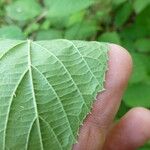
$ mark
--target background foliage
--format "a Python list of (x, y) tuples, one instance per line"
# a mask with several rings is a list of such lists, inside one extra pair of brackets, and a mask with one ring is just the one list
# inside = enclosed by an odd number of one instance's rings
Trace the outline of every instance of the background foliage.
[[(134, 69), (133, 74), (130, 80), (128, 88), (124, 96), (117, 118), (119, 118), (131, 108), (135, 106), (143, 106), (150, 109), (150, 18), (149, 20), (150, 12), (150, 0), (0, 0), (0, 38), (20, 39), (24, 39), (28, 38), (36, 40), (43, 40), (61, 38), (73, 39), (82, 40), (91, 40), (111, 42), (122, 45), (124, 47), (129, 50), (133, 58), (134, 64)], [(150, 148), (150, 144), (147, 144), (143, 147), (139, 150), (147, 150)]]

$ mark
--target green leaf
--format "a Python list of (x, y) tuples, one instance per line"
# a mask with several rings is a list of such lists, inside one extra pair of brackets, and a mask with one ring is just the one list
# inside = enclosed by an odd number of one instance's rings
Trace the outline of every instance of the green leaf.
[(5, 39), (24, 39), (25, 37), (20, 28), (14, 25), (10, 25), (12, 26), (4, 26), (0, 28), (0, 38)]
[(149, 109), (150, 105), (150, 84), (143, 83), (139, 83), (137, 84), (133, 84), (128, 87), (124, 97), (124, 101), (127, 105), (132, 107), (139, 106), (148, 107)]
[(21, 41), (1, 40), (0, 43), (0, 112), (0, 141), (1, 149), (22, 150), (28, 149), (29, 150), (71, 150), (72, 144), (76, 142), (77, 135), (79, 128), (87, 114), (90, 112), (92, 103), (96, 97), (97, 93), (103, 90), (103, 83), (105, 79), (105, 73), (107, 68), (108, 54), (107, 55), (108, 48), (107, 44), (96, 42), (73, 41), (63, 40), (41, 41), (37, 42), (29, 41)]
[(144, 34), (148, 36), (149, 36), (150, 30), (150, 21), (148, 13), (149, 15), (150, 13), (150, 5), (144, 9), (136, 18), (135, 23), (138, 29), (137, 32), (140, 32), (141, 29), (142, 32), (146, 32), (148, 34)]
[(150, 39), (144, 38), (142, 39), (138, 39), (135, 43), (135, 48), (140, 52), (150, 52)]
[(138, 14), (139, 13), (143, 10), (150, 4), (150, 0), (144, 0), (146, 1), (138, 0), (134, 0), (133, 6), (135, 10), (136, 13)]
[(131, 77), (130, 83), (134, 83), (141, 82), (147, 79), (148, 76), (147, 71), (147, 70), (144, 59), (142, 58), (144, 58), (143, 55), (135, 53), (132, 53), (133, 63), (133, 73)]
[(145, 60), (143, 60), (148, 73), (149, 73), (150, 76), (150, 55), (145, 54), (147, 55), (145, 55), (144, 53), (143, 58)]
[(43, 21), (40, 25), (40, 29), (47, 30), (48, 30), (51, 24), (51, 20), (47, 19)]
[(36, 0), (18, 0), (14, 2), (7, 6), (6, 9), (7, 15), (11, 18), (18, 21), (24, 21), (32, 19), (37, 16), (41, 13), (41, 7), (37, 2)]
[(118, 6), (127, 1), (128, 0), (112, 0), (113, 5)]
[(105, 32), (107, 33), (103, 33), (98, 39), (99, 41), (106, 42), (106, 41), (109, 42), (119, 44), (121, 44), (120, 38), (117, 32)]
[[(146, 26), (146, 29), (144, 25), (140, 25), (140, 24), (135, 23), (130, 26), (125, 28), (124, 27), (120, 34), (124, 39), (125, 37), (125, 40), (131, 40), (129, 41), (133, 42), (133, 40), (137, 40), (139, 38), (146, 38), (144, 37), (149, 35), (149, 28), (148, 30)], [(144, 15), (143, 17), (145, 17)]]
[(130, 52), (133, 52), (135, 49), (133, 43), (133, 41), (129, 39), (125, 39), (127, 38), (123, 39), (122, 38), (121, 43), (125, 49), (126, 49)]
[(149, 150), (150, 146), (150, 141), (148, 142), (143, 146), (138, 149), (139, 150)]
[(115, 20), (114, 22), (117, 27), (119, 27), (123, 25), (128, 19), (130, 16), (132, 12), (132, 5), (128, 2), (126, 3), (121, 7), (120, 8), (116, 13)]
[(150, 145), (146, 145), (144, 146), (139, 148), (138, 150), (149, 150), (150, 146)]
[(48, 30), (42, 30), (37, 32), (36, 40), (45, 40), (56, 39), (60, 38), (58, 39), (62, 38), (62, 31), (54, 29), (50, 29)]
[(97, 33), (98, 29), (98, 27), (94, 21), (87, 21), (79, 23), (78, 23), (67, 29), (65, 33), (65, 38), (73, 40), (72, 39), (80, 40), (84, 40), (89, 38), (93, 36)]
[(28, 27), (27, 25), (27, 27), (24, 31), (25, 35), (27, 35), (27, 37), (30, 33), (31, 34), (36, 31), (40, 28), (40, 25), (37, 23), (32, 23), (31, 25), (30, 23)]
[(66, 21), (66, 27), (69, 27), (77, 23), (79, 23), (83, 21), (85, 16), (85, 11), (82, 11), (78, 12), (74, 14), (67, 18), (69, 19)]
[(62, 17), (67, 16), (71, 14), (75, 13), (88, 7), (93, 3), (93, 0), (44, 0), (45, 4), (48, 8), (49, 9), (48, 14), (49, 17)]

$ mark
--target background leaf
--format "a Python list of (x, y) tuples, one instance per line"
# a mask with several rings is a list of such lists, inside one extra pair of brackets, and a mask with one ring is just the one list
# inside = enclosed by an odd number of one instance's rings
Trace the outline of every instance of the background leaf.
[(146, 38), (142, 38), (144, 39), (140, 39), (136, 40), (135, 45), (135, 47), (138, 51), (143, 52), (150, 52), (150, 39)]
[(150, 107), (150, 91), (149, 93), (150, 88), (150, 84), (142, 83), (138, 84), (133, 84), (129, 86), (124, 97), (124, 100), (127, 105), (131, 107), (135, 106), (139, 106)]
[(23, 21), (27, 20), (32, 19), (41, 13), (41, 7), (37, 2), (36, 0), (24, 0), (26, 1), (20, 0), (19, 0), (15, 1), (15, 2), (11, 4), (6, 7), (7, 15), (11, 18), (18, 21)]
[(148, 75), (146, 65), (145, 67), (145, 62), (141, 60), (146, 59), (143, 57), (141, 56), (143, 55), (134, 53), (132, 54), (133, 60), (133, 71), (130, 82), (133, 83), (141, 82), (147, 79)]
[(58, 17), (67, 16), (74, 13), (79, 11), (90, 6), (94, 1), (92, 0), (76, 0), (72, 1), (68, 0), (44, 0), (45, 4), (48, 8), (49, 9), (48, 14), (49, 17)]
[(62, 31), (53, 29), (49, 29), (51, 30), (42, 30), (37, 32), (37, 34), (36, 39), (39, 40), (46, 40), (55, 39), (59, 39), (63, 37), (62, 35)]
[(94, 21), (88, 21), (84, 22), (81, 22), (74, 25), (67, 29), (65, 33), (65, 38), (70, 39), (82, 40), (86, 38), (89, 38), (95, 35), (98, 30), (98, 27)]
[(101, 35), (98, 39), (99, 41), (108, 42), (112, 43), (121, 44), (121, 41), (119, 36), (117, 32), (105, 32), (105, 33)]
[(143, 9), (144, 11), (144, 8), (148, 6), (150, 4), (150, 0), (140, 1), (142, 0), (134, 0), (134, 4), (133, 5), (136, 12), (136, 13), (140, 13)]
[(120, 27), (122, 25), (125, 23), (131, 14), (132, 12), (132, 7), (131, 3), (128, 2), (128, 3), (123, 4), (122, 8), (121, 6), (120, 8), (117, 12), (116, 16), (115, 17), (115, 22), (114, 22), (116, 26)]
[(14, 25), (10, 25), (12, 26), (4, 26), (0, 28), (0, 38), (5, 39), (24, 39), (25, 37), (23, 33), (20, 28)]

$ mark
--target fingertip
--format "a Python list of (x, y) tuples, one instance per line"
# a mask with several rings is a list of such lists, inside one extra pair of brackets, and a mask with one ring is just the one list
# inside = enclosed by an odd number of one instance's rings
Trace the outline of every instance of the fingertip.
[[(143, 116), (147, 116), (148, 115), (149, 117), (150, 113), (150, 110), (147, 109), (143, 107), (134, 107), (136, 108), (132, 108), (131, 110), (128, 110), (130, 111), (126, 114), (132, 116), (133, 118), (137, 118), (142, 117), (143, 119)], [(150, 120), (150, 117), (149, 118)]]
[(113, 119), (115, 115), (118, 110), (119, 105), (122, 98), (123, 93), (126, 87), (131, 73), (132, 67), (132, 60), (131, 56), (128, 52), (127, 50), (120, 46), (115, 44), (109, 44), (109, 53), (108, 70), (106, 74), (106, 78), (105, 87), (106, 90), (101, 93), (99, 93), (97, 97), (97, 101), (94, 104), (94, 106), (92, 112), (92, 116), (91, 114), (88, 121), (90, 120), (99, 126), (109, 126), (110, 123)]
[[(133, 125), (133, 129), (137, 130), (139, 132), (135, 132), (135, 136), (136, 138), (139, 135), (141, 135), (138, 143), (140, 142), (144, 143), (142, 142), (145, 141), (149, 139), (150, 139), (150, 129), (149, 131), (150, 125), (150, 110), (147, 109), (142, 107), (137, 107), (132, 109), (125, 115), (124, 120), (128, 120), (127, 124), (130, 120), (130, 126)], [(136, 134), (137, 134), (137, 136), (136, 136)]]
[(119, 45), (115, 44), (111, 44), (113, 43), (109, 44), (110, 48), (110, 51), (112, 51), (112, 53), (118, 57), (119, 54), (123, 59), (124, 57), (125, 63), (127, 62), (128, 63), (127, 66), (131, 65), (132, 67), (132, 58), (129, 52), (127, 51), (129, 50), (127, 50), (123, 47)]
[(116, 125), (109, 134), (106, 140), (104, 147), (104, 149), (109, 150), (114, 150), (112, 149), (118, 150), (122, 149), (123, 150), (127, 150), (125, 149), (131, 150), (139, 148), (141, 146), (150, 139), (150, 129), (149, 131), (150, 123), (150, 111), (147, 109), (141, 107), (137, 107), (130, 110)]
[(118, 45), (114, 44), (109, 44), (109, 49), (110, 47), (109, 54), (109, 70), (108, 75), (109, 77), (107, 78), (113, 79), (111, 82), (110, 80), (111, 83), (112, 84), (108, 83), (110, 85), (116, 86), (114, 85), (119, 86), (124, 87), (124, 86), (127, 82), (130, 77), (132, 70), (132, 58), (129, 52), (124, 48)]

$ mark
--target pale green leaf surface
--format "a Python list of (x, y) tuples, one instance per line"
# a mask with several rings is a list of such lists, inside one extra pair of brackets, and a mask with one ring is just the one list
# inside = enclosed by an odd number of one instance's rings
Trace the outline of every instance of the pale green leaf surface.
[(9, 149), (14, 150), (71, 150), (72, 144), (76, 142), (77, 135), (80, 125), (88, 113), (90, 112), (93, 101), (96, 97), (97, 93), (103, 90), (103, 83), (105, 80), (105, 73), (107, 69), (107, 64), (108, 56), (107, 51), (108, 49), (107, 44), (96, 42), (84, 42), (78, 41), (58, 40), (34, 42), (30, 41), (21, 41), (1, 40), (0, 43), (0, 115), (0, 140), (1, 150), (5, 150)]

